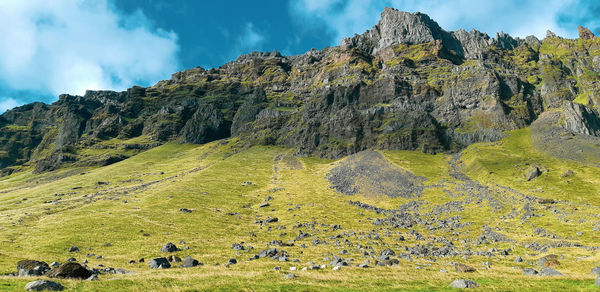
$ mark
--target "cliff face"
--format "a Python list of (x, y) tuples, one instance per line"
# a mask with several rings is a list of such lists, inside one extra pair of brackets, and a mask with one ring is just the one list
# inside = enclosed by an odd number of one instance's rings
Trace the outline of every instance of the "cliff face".
[(527, 127), (544, 111), (567, 111), (565, 129), (588, 135), (600, 134), (598, 114), (600, 74), (600, 41), (592, 36), (573, 40), (559, 38), (551, 34), (541, 41), (533, 37), (518, 40), (500, 32), (494, 39), (478, 31), (447, 32), (426, 15), (385, 8), (379, 23), (363, 34), (344, 39), (341, 46), (310, 51), (300, 56), (282, 56), (276, 52), (245, 55), (217, 69), (206, 70), (197, 68), (175, 73), (172, 78), (147, 88), (135, 86), (124, 92), (89, 91), (83, 96), (62, 95), (54, 104), (33, 103), (8, 111), (0, 116), (0, 165), (4, 174), (29, 167), (39, 171), (52, 170), (65, 163), (88, 165), (107, 165), (168, 141), (184, 143), (204, 143), (227, 137), (238, 137), (250, 144), (270, 144), (296, 148), (298, 155), (317, 155), (321, 157), (336, 158), (367, 149), (403, 149), (430, 152), (455, 151), (472, 143), (500, 139), (503, 131)]

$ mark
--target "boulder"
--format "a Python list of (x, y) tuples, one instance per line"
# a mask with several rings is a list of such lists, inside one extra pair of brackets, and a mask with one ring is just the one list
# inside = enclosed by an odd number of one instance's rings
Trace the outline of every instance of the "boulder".
[(552, 268), (547, 267), (542, 269), (541, 270), (539, 273), (540, 276), (560, 276), (563, 274), (558, 271)]
[(33, 260), (22, 260), (17, 263), (17, 270), (19, 276), (39, 276), (43, 275), (50, 270), (49, 266), (46, 262)]
[(284, 277), (284, 279), (290, 279), (297, 278), (297, 275), (296, 275), (292, 273), (288, 273), (290, 274), (286, 274)]
[(64, 287), (59, 283), (51, 281), (45, 280), (37, 280), (27, 283), (24, 287), (26, 291), (60, 291), (64, 289)]
[(523, 258), (519, 256), (517, 256), (514, 260), (514, 262), (519, 263), (523, 262)]
[(80, 264), (73, 262), (67, 262), (56, 268), (47, 273), (47, 276), (51, 278), (66, 278), (85, 279), (89, 278), (92, 274), (92, 273)]
[(558, 256), (554, 254), (550, 254), (538, 259), (537, 264), (538, 266), (543, 267), (554, 267), (560, 265), (560, 263), (558, 260)]
[(467, 265), (458, 263), (459, 264), (455, 264), (455, 271), (463, 273), (472, 272), (476, 271), (475, 268), (472, 267)]
[(177, 263), (182, 262), (182, 259), (176, 256), (172, 255), (168, 257), (167, 256), (168, 261), (173, 263)]
[(526, 181), (530, 181), (538, 177), (542, 174), (541, 170), (536, 166), (532, 166), (528, 168), (525, 173), (525, 178), (528, 180)]
[(385, 249), (381, 251), (380, 256), (394, 256), (395, 254), (395, 252), (393, 250), (389, 249)]
[(183, 267), (189, 268), (187, 267), (193, 267), (198, 266), (203, 264), (201, 263), (200, 263), (195, 259), (189, 256), (186, 256), (185, 261), (184, 259)]
[(525, 268), (522, 270), (524, 275), (537, 275), (538, 273), (539, 272), (531, 268)]
[(171, 265), (167, 259), (168, 258), (161, 257), (159, 258), (155, 258), (149, 261), (149, 267), (153, 269), (166, 269), (171, 267)]
[(600, 276), (600, 267), (598, 266), (596, 266), (591, 269), (591, 274), (593, 275)]
[(179, 251), (179, 250), (175, 244), (168, 242), (170, 243), (165, 244), (161, 249), (162, 252), (174, 252)]
[(233, 265), (233, 264), (237, 264), (237, 260), (234, 258), (230, 258), (226, 264), (226, 266)]
[(465, 279), (456, 279), (458, 280), (454, 280), (449, 286), (449, 287), (454, 288), (464, 289), (465, 288), (475, 288), (480, 286), (475, 282), (471, 280)]

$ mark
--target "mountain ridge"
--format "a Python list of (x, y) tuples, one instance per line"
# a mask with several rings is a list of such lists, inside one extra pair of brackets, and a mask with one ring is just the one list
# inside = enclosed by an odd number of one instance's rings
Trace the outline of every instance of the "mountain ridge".
[[(340, 46), (309, 51), (302, 55), (286, 57), (277, 52), (245, 54), (219, 68), (207, 70), (198, 67), (174, 73), (171, 78), (146, 88), (135, 86), (123, 92), (105, 91), (89, 91), (83, 96), (61, 95), (58, 101), (50, 105), (34, 103), (9, 110), (0, 116), (0, 167), (4, 174), (31, 168), (38, 172), (53, 170), (65, 164), (108, 165), (169, 141), (184, 143), (204, 143), (224, 138), (238, 137), (250, 145), (279, 145), (296, 149), (296, 155), (315, 155), (326, 158), (337, 158), (368, 149), (420, 150), (427, 153), (455, 152), (473, 143), (499, 140), (505, 131), (527, 127), (544, 111), (571, 109), (570, 122), (562, 128), (570, 132), (598, 136), (597, 107), (600, 97), (596, 92), (600, 68), (600, 42), (585, 32), (582, 38), (575, 40), (559, 38), (550, 33), (542, 42), (533, 36), (521, 40), (500, 32), (495, 39), (475, 30), (447, 32), (425, 14), (404, 12), (386, 7), (378, 24), (363, 34), (343, 39)], [(88, 149), (107, 150), (99, 154), (90, 154)]]

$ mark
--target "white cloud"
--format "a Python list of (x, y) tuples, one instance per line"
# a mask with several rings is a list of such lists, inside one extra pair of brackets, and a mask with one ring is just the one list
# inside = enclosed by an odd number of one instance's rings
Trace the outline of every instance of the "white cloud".
[[(223, 60), (224, 62), (228, 62), (235, 59), (241, 55), (249, 53), (253, 51), (259, 51), (263, 50), (263, 46), (265, 42), (265, 35), (258, 30), (252, 22), (245, 22), (241, 28), (240, 34), (232, 38), (232, 44), (233, 44)], [(230, 32), (224, 29), (224, 35), (229, 38)], [(203, 67), (205, 68), (211, 68), (210, 67)]]
[(12, 98), (0, 98), (0, 114), (6, 111), (22, 104), (22, 103)]
[[(135, 84), (146, 85), (168, 78), (177, 68), (177, 37), (174, 33), (152, 28), (147, 18), (139, 11), (131, 15), (122, 15), (105, 0), (72, 0), (50, 1), (43, 0), (9, 1), (0, 1), (0, 81), (6, 91), (29, 91), (49, 93), (55, 95), (63, 93), (81, 94), (87, 89), (107, 89), (122, 90)], [(6, 99), (0, 99), (1, 103), (11, 103)]]
[(260, 49), (260, 48), (263, 43), (265, 39), (263, 35), (256, 30), (253, 23), (249, 22), (244, 25), (243, 31), (238, 40), (238, 47), (243, 50), (256, 50)]
[[(325, 24), (333, 35), (332, 44), (336, 45), (344, 37), (362, 33), (377, 23), (384, 7), (389, 6), (405, 11), (426, 13), (446, 30), (457, 30), (461, 28), (469, 30), (474, 28), (487, 33), (491, 36), (495, 36), (496, 32), (504, 31), (514, 36), (524, 37), (528, 35), (535, 35), (540, 38), (544, 38), (547, 30), (551, 30), (559, 35), (572, 38), (577, 36), (577, 30), (573, 23), (562, 23), (559, 16), (570, 13), (575, 22), (589, 11), (586, 2), (579, 0), (533, 0), (529, 1), (515, 0), (456, 0), (452, 1), (444, 0), (387, 0), (383, 1), (369, 0), (300, 0), (290, 3), (290, 9), (292, 14), (302, 20), (303, 25), (312, 26)], [(592, 26), (598, 23), (593, 16), (585, 23), (579, 24)]]
[(334, 36), (334, 44), (337, 44), (344, 37), (352, 36), (357, 33), (360, 34), (369, 29), (378, 22), (380, 13), (385, 5), (378, 2), (380, 5), (370, 0), (301, 0), (292, 2), (290, 9), (295, 16), (300, 17), (303, 24), (309, 26), (321, 23), (325, 23), (330, 31)]

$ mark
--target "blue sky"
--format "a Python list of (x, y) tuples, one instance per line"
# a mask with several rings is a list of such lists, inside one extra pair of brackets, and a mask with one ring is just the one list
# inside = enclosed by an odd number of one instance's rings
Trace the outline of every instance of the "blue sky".
[(26, 0), (22, 1), (0, 0), (0, 74), (0, 112), (18, 105), (34, 101), (53, 102), (60, 93), (82, 94), (88, 89), (104, 89), (123, 90), (135, 84), (149, 86), (177, 71), (197, 66), (206, 68), (217, 67), (247, 52), (277, 50), (286, 55), (301, 54), (310, 49), (337, 45), (342, 37), (364, 32), (378, 22), (380, 13), (386, 5), (410, 12), (420, 11), (428, 14), (447, 30), (476, 28), (493, 36), (501, 30), (515, 36), (535, 35), (543, 39), (547, 28), (562, 36), (574, 38), (577, 34), (577, 25), (587, 26), (596, 34), (600, 28), (600, 1), (568, 0), (368, 0), (274, 0), (252, 1), (150, 0)]

